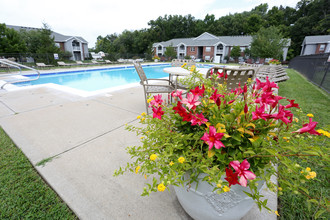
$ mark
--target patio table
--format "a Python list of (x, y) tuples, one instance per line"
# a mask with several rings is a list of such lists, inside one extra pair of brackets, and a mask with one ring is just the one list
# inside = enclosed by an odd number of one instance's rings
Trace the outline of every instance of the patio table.
[[(164, 68), (163, 71), (170, 74), (170, 79), (172, 75), (176, 77), (175, 82), (175, 89), (177, 89), (178, 85), (178, 80), (177, 80), (179, 76), (181, 76), (185, 77), (190, 75), (190, 71), (181, 67), (166, 67), (168, 68)], [(196, 70), (200, 72), (201, 74), (206, 75), (208, 68), (197, 68)]]

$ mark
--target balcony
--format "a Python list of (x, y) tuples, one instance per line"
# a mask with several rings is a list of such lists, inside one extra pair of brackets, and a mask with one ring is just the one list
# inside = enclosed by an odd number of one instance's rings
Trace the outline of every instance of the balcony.
[(179, 51), (178, 49), (179, 53), (185, 53), (185, 49), (179, 49)]
[(218, 54), (222, 54), (223, 53), (223, 49), (219, 50), (221, 49), (217, 49), (216, 52)]
[(80, 46), (71, 46), (73, 47), (73, 51), (80, 51), (81, 50)]

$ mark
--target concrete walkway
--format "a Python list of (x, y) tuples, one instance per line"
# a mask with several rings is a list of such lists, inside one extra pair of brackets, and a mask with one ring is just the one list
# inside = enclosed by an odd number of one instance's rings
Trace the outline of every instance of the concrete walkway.
[[(191, 219), (181, 207), (174, 192), (153, 193), (148, 197), (141, 197), (144, 181), (144, 177), (134, 174), (128, 174), (117, 177), (113, 177), (114, 170), (120, 166), (124, 166), (130, 159), (125, 151), (125, 147), (139, 144), (139, 138), (133, 133), (126, 131), (124, 127), (126, 123), (137, 124), (136, 116), (141, 114), (145, 110), (142, 87), (136, 87), (96, 96), (84, 98), (46, 87), (7, 92), (0, 90), (0, 125), (15, 143), (24, 153), (42, 176), (48, 183), (69, 206), (80, 219), (149, 219), (167, 220), (172, 219)], [(265, 211), (260, 213), (256, 206), (243, 219), (252, 219), (257, 220), (276, 219), (275, 215)], [(276, 195), (265, 192), (269, 198), (271, 207), (276, 210), (277, 204)], [(35, 166), (40, 161), (45, 161), (44, 166)]]

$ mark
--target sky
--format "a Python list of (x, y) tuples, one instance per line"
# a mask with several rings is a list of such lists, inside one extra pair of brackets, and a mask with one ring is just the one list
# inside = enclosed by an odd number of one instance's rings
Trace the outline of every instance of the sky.
[(80, 36), (89, 42), (88, 48), (94, 47), (98, 36), (104, 36), (115, 33), (119, 34), (125, 30), (139, 30), (145, 28), (149, 28), (148, 23), (151, 20), (156, 20), (159, 16), (170, 15), (186, 15), (190, 14), (197, 19), (204, 19), (206, 14), (214, 14), (216, 19), (229, 14), (239, 13), (245, 11), (249, 11), (255, 7), (263, 3), (268, 3), (269, 9), (274, 6), (287, 6), (295, 8), (299, 0), (200, 0), (167, 0), (165, 1), (151, 0), (57, 0), (53, 1), (41, 0), (0, 0), (0, 23), (4, 23), (8, 25), (13, 25), (40, 28), (43, 27), (44, 22), (54, 31), (64, 35), (75, 36)]

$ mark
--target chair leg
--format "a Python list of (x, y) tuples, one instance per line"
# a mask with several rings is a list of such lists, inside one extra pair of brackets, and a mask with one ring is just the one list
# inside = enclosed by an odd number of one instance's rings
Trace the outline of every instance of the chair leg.
[(145, 93), (145, 100), (146, 110), (147, 114), (149, 114), (148, 109), (149, 111), (147, 99), (148, 95), (145, 91), (144, 95)]

